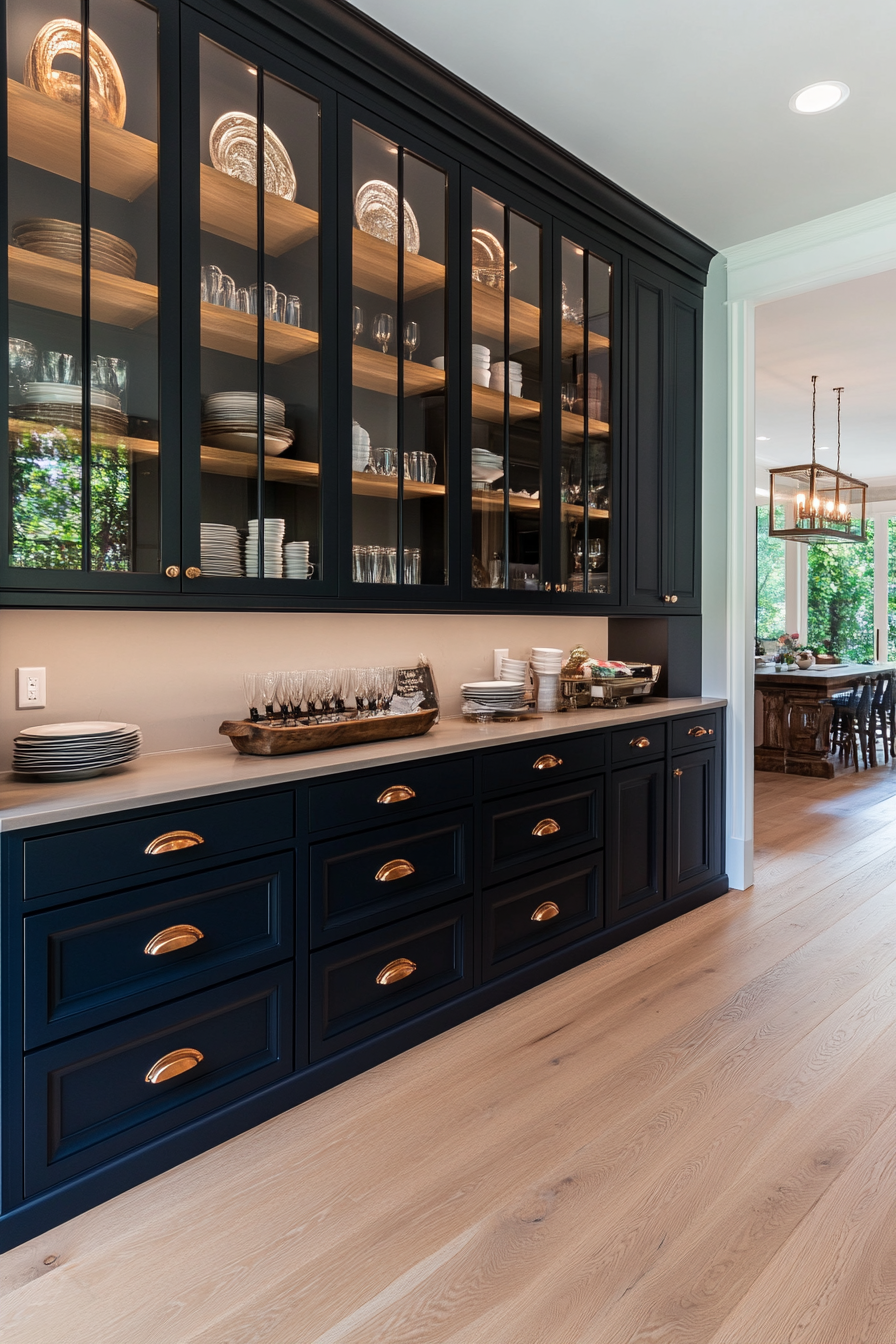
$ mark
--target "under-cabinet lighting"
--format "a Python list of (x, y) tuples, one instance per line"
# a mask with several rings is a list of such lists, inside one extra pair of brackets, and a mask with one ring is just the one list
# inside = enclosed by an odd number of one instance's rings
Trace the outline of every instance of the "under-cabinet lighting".
[(770, 441), (768, 436), (763, 436), (761, 435), (756, 437), (756, 441), (761, 442), (765, 442)]
[(850, 92), (847, 85), (839, 81), (823, 81), (805, 87), (796, 92), (789, 101), (790, 110), (800, 114), (812, 115), (831, 110), (844, 102), (848, 97)]

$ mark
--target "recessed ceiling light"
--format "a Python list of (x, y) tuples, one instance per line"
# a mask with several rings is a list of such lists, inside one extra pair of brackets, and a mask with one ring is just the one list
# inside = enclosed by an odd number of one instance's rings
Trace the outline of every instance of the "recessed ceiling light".
[(769, 436), (756, 436), (756, 441), (764, 442), (769, 441)]
[(830, 451), (830, 450), (829, 446), (818, 446), (816, 451)]
[(840, 81), (824, 81), (804, 87), (793, 95), (789, 102), (790, 110), (801, 114), (812, 115), (831, 110), (844, 102), (849, 97), (849, 87)]
[(767, 489), (756, 487), (755, 491), (756, 495), (768, 497), (770, 495), (770, 491)]

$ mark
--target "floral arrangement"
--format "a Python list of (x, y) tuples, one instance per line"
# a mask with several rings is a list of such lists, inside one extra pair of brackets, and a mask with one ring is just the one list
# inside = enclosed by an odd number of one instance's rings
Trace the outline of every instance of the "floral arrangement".
[(800, 649), (798, 632), (790, 635), (785, 634), (778, 637), (779, 649), (774, 659), (775, 663), (787, 665), (796, 665), (797, 655)]

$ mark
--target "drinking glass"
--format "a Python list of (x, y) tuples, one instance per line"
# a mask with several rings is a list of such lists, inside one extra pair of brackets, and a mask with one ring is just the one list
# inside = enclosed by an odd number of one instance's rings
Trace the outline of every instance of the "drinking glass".
[(335, 695), (335, 687), (336, 671), (332, 668), (327, 669), (321, 669), (318, 691), (321, 703), (322, 720), (326, 721), (330, 718), (332, 702)]
[(221, 290), (222, 272), (220, 268), (214, 265), (201, 266), (201, 295), (202, 301), (218, 305), (221, 301)]
[(40, 375), (42, 380), (56, 383), (73, 384), (77, 382), (79, 362), (76, 356), (68, 353), (52, 351), (44, 351), (40, 357)]
[(352, 689), (354, 697), (357, 717), (363, 717), (365, 708), (365, 701), (367, 693), (367, 669), (363, 667), (354, 667), (353, 672), (353, 684)]
[(415, 585), (420, 584), (421, 548), (406, 548), (404, 550), (404, 583)]
[(382, 676), (382, 712), (387, 714), (392, 699), (395, 692), (396, 678), (396, 669), (392, 666), (385, 666), (380, 669)]
[(259, 717), (256, 702), (258, 693), (257, 688), (257, 674), (253, 673), (246, 673), (243, 677), (243, 686), (250, 719), (253, 721), (257, 721)]
[(393, 338), (394, 332), (394, 323), (392, 315), (387, 313), (376, 314), (372, 329), (372, 336), (375, 342), (380, 345), (383, 354), (387, 354), (389, 345)]
[(277, 291), (276, 295), (275, 310), (275, 320), (282, 323), (286, 323), (287, 307), (287, 297), (285, 293)]
[(246, 287), (241, 287), (237, 289), (235, 297), (235, 309), (246, 314), (250, 313), (249, 291)]
[(222, 275), (219, 303), (226, 308), (233, 309), (236, 307), (236, 286), (233, 278), (228, 275)]
[(365, 328), (365, 315), (363, 309), (355, 304), (352, 310), (352, 322), (353, 342), (356, 342), (363, 333)]
[(31, 381), (37, 364), (38, 354), (36, 347), (30, 342), (22, 338), (10, 337), (8, 342), (9, 354), (9, 371), (11, 378), (22, 392), (25, 383)]
[(412, 361), (414, 353), (419, 346), (420, 338), (418, 322), (410, 321), (405, 325), (404, 340), (404, 344), (405, 348), (408, 352), (408, 360)]
[(274, 672), (265, 672), (262, 676), (262, 681), (261, 688), (266, 717), (272, 720), (274, 715), (273, 707), (276, 696), (277, 682), (277, 674)]
[(287, 297), (286, 306), (286, 314), (285, 319), (287, 324), (297, 327), (302, 327), (302, 305), (300, 296), (292, 294)]
[(437, 460), (435, 454), (428, 452), (423, 452), (420, 454), (421, 468), (421, 473), (419, 479), (426, 483), (434, 483), (436, 475), (437, 465)]
[(308, 669), (305, 674), (305, 682), (304, 689), (307, 706), (307, 720), (310, 724), (317, 713), (316, 707), (319, 694), (320, 672), (316, 669)]

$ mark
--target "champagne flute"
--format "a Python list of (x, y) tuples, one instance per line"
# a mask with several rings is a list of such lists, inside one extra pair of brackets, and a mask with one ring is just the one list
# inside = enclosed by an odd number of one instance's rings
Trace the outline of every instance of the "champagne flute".
[(387, 354), (389, 343), (393, 340), (394, 330), (394, 324), (392, 315), (387, 313), (376, 314), (372, 329), (372, 335), (375, 342), (380, 345), (383, 354)]
[(321, 703), (322, 721), (328, 721), (331, 717), (331, 703), (334, 697), (336, 672), (334, 668), (320, 670), (319, 692)]
[(269, 720), (273, 720), (273, 706), (276, 695), (277, 683), (277, 676), (275, 672), (267, 672), (261, 674), (263, 703), (266, 716)]
[(357, 341), (363, 334), (365, 327), (365, 315), (363, 309), (355, 304), (352, 310), (352, 321), (353, 343)]
[(408, 360), (412, 361), (414, 353), (419, 346), (420, 340), (418, 323), (414, 321), (410, 321), (405, 324), (404, 339), (404, 344), (405, 348), (408, 352)]
[(250, 719), (254, 722), (258, 721), (259, 716), (256, 704), (257, 696), (257, 673), (246, 673), (243, 677), (243, 686)]

